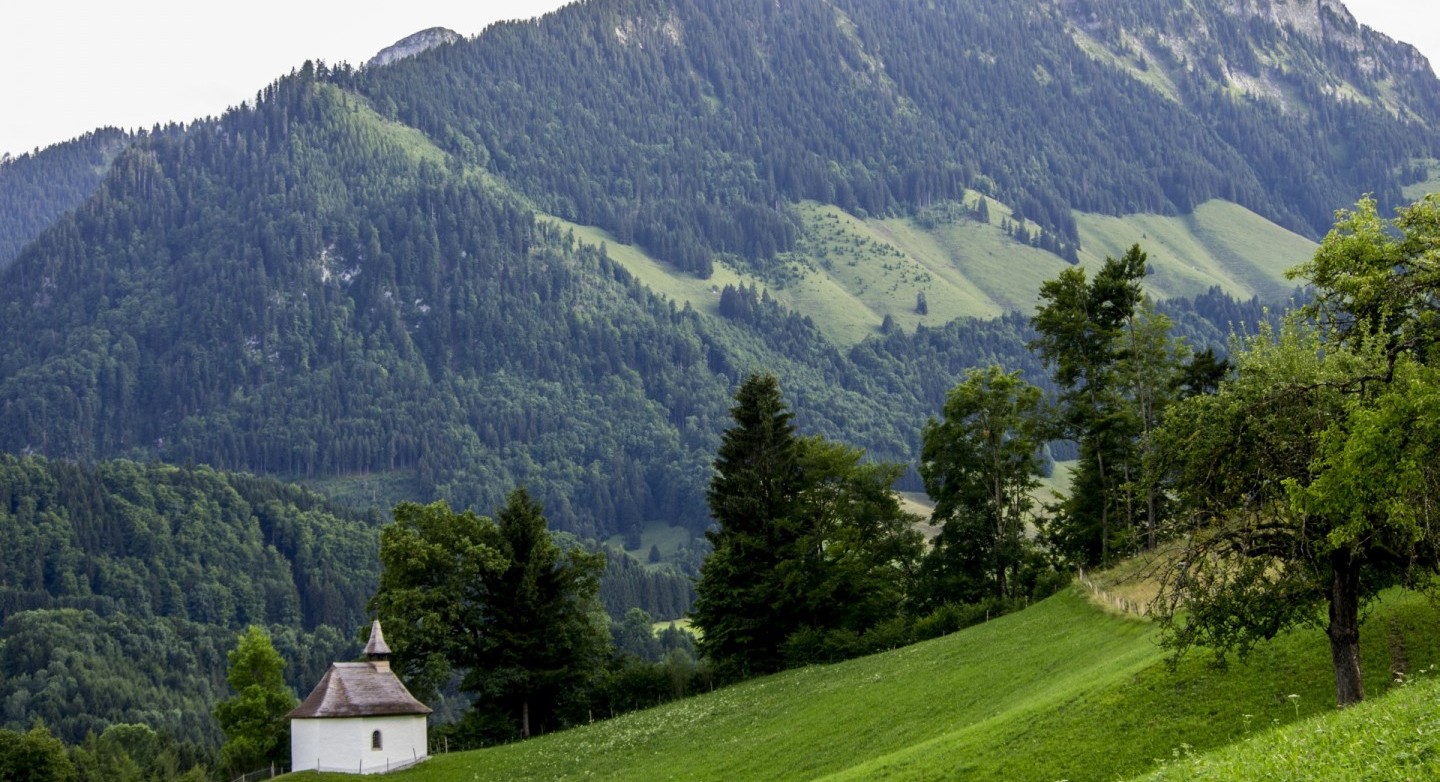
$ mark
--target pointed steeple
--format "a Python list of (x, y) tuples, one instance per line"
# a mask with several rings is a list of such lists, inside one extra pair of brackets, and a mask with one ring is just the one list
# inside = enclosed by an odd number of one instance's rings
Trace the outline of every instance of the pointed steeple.
[(388, 663), (391, 651), (384, 639), (380, 621), (377, 619), (373, 621), (370, 636), (364, 652), (368, 661), (374, 663)]

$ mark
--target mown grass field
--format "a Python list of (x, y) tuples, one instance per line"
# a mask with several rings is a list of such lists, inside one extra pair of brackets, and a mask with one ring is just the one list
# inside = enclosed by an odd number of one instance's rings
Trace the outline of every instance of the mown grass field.
[[(1257, 650), (1248, 662), (1217, 671), (1200, 658), (1186, 659), (1173, 673), (1166, 665), (1150, 623), (1100, 610), (1077, 590), (1068, 590), (1027, 610), (940, 639), (841, 664), (787, 672), (642, 712), (513, 745), (436, 757), (421, 767), (391, 776), (398, 782), (484, 782), (488, 780), (1059, 780), (1113, 780), (1152, 772), (1165, 764), (1334, 709), (1328, 645), (1318, 630), (1286, 636)], [(1375, 697), (1389, 688), (1393, 663), (1417, 670), (1440, 661), (1440, 623), (1432, 606), (1419, 597), (1389, 599), (1365, 624), (1363, 652), (1368, 691)], [(339, 780), (344, 777), (304, 773), (293, 780)]]

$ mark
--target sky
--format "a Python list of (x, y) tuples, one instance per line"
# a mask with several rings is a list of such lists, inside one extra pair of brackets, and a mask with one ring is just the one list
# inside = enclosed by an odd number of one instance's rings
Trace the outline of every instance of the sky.
[[(308, 59), (361, 64), (382, 48), (418, 30), (439, 25), (470, 36), (497, 20), (531, 18), (563, 6), (562, 0), (407, 0), (379, 3), (368, 0), (249, 0), (241, 4), (171, 0), (124, 2), (92, 0), (8, 0), (0, 14), (0, 153), (20, 154), (69, 139), (104, 125), (132, 129), (220, 114), (230, 106), (253, 99), (258, 90)], [(1348, 0), (1347, 5), (1361, 22), (1418, 47), (1435, 64), (1440, 64), (1440, 4), (1432, 0)]]

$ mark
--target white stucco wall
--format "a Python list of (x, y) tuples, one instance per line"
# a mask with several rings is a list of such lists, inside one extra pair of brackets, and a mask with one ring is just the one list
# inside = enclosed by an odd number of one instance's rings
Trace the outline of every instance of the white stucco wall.
[[(296, 719), (291, 720), (292, 771), (319, 769), (325, 771), (356, 773), (379, 773), (427, 756), (427, 722), (424, 714), (380, 717)], [(381, 730), (382, 749), (372, 750), (372, 733)]]

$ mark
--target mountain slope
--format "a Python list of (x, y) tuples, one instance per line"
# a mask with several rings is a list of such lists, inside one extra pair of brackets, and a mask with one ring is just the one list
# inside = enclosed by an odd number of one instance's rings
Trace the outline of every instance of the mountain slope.
[(24, 247), (63, 214), (79, 205), (98, 187), (111, 161), (128, 140), (128, 135), (116, 129), (110, 128), (95, 131), (79, 138), (17, 157), (0, 160), (0, 270), (8, 265)]
[(226, 652), (247, 624), (267, 625), (290, 664), (286, 681), (297, 690), (310, 686), (334, 658), (354, 644), (349, 636), (369, 622), (363, 606), (379, 579), (374, 557), (380, 518), (339, 508), (315, 493), (253, 477), (219, 473), (210, 469), (111, 461), (90, 467), (30, 457), (0, 456), (0, 573), (0, 726), (23, 729), (37, 719), (73, 745), (115, 723), (141, 723), (205, 747), (217, 746), (222, 737), (209, 713), (223, 693)]
[[(528, 24), (506, 24), (389, 65), (357, 70), (307, 65), (224, 117), (132, 140), (91, 193), (26, 245), (0, 277), (0, 449), (84, 460), (119, 456), (206, 464), (312, 481), (365, 504), (442, 497), (457, 505), (492, 509), (513, 485), (528, 484), (557, 526), (588, 537), (635, 536), (655, 522), (705, 528), (704, 487), (733, 386), (751, 370), (777, 373), (802, 429), (865, 447), (873, 458), (913, 462), (920, 428), (964, 369), (996, 361), (1044, 384), (1022, 315), (977, 322), (952, 318), (1028, 311), (1040, 279), (1154, 235), (1155, 292), (1201, 296), (1201, 306), (1174, 305), (1184, 334), (1220, 341), (1235, 305), (1210, 298), (1210, 286), (1242, 296), (1284, 293), (1276, 271), (1301, 257), (1331, 211), (1364, 190), (1399, 192), (1390, 162), (1436, 157), (1433, 131), (1368, 104), (1339, 102), (1293, 117), (1195, 83), (1177, 102), (1077, 45), (1073, 21), (1050, 3), (927, 3), (592, 0)], [(1309, 123), (1293, 161), (1270, 146), (1296, 122)]]
[[(1232, 200), (1312, 239), (1327, 229), (1333, 209), (1368, 191), (1394, 203), (1411, 160), (1436, 147), (1435, 75), (1394, 65), (1361, 85), (1368, 94), (1388, 89), (1387, 101), (1359, 102), (1302, 75), (1293, 78), (1309, 109), (1303, 115), (1232, 94), (1229, 83), (1209, 79), (1193, 59), (1176, 60), (1171, 97), (1108, 57), (1098, 57), (1067, 13), (1085, 15), (1074, 3), (877, 2), (866, 0), (797, 3), (609, 0), (568, 7), (535, 24), (498, 25), (473, 41), (428, 53), (398, 67), (367, 72), (357, 88), (458, 155), (489, 167), (558, 217), (603, 228), (687, 270), (706, 272), (705, 256), (719, 251), (762, 261), (794, 246), (793, 221), (776, 205), (808, 199), (872, 213), (911, 209), (975, 189), (1016, 207), (1047, 230), (1062, 251), (1077, 238), (1071, 210), (1116, 215), (1141, 212), (1184, 213), (1214, 198)], [(1334, 72), (1357, 75), (1366, 57), (1400, 64), (1413, 51), (1370, 36), (1363, 50), (1296, 44), (1310, 60)], [(1221, 38), (1196, 40), (1208, 58), (1260, 51), (1291, 27), (1236, 18)], [(1145, 6), (1162, 16), (1188, 9), (1229, 20), (1220, 2), (1169, 1)], [(1109, 28), (1114, 36), (1147, 35), (1149, 15), (1137, 11)]]

